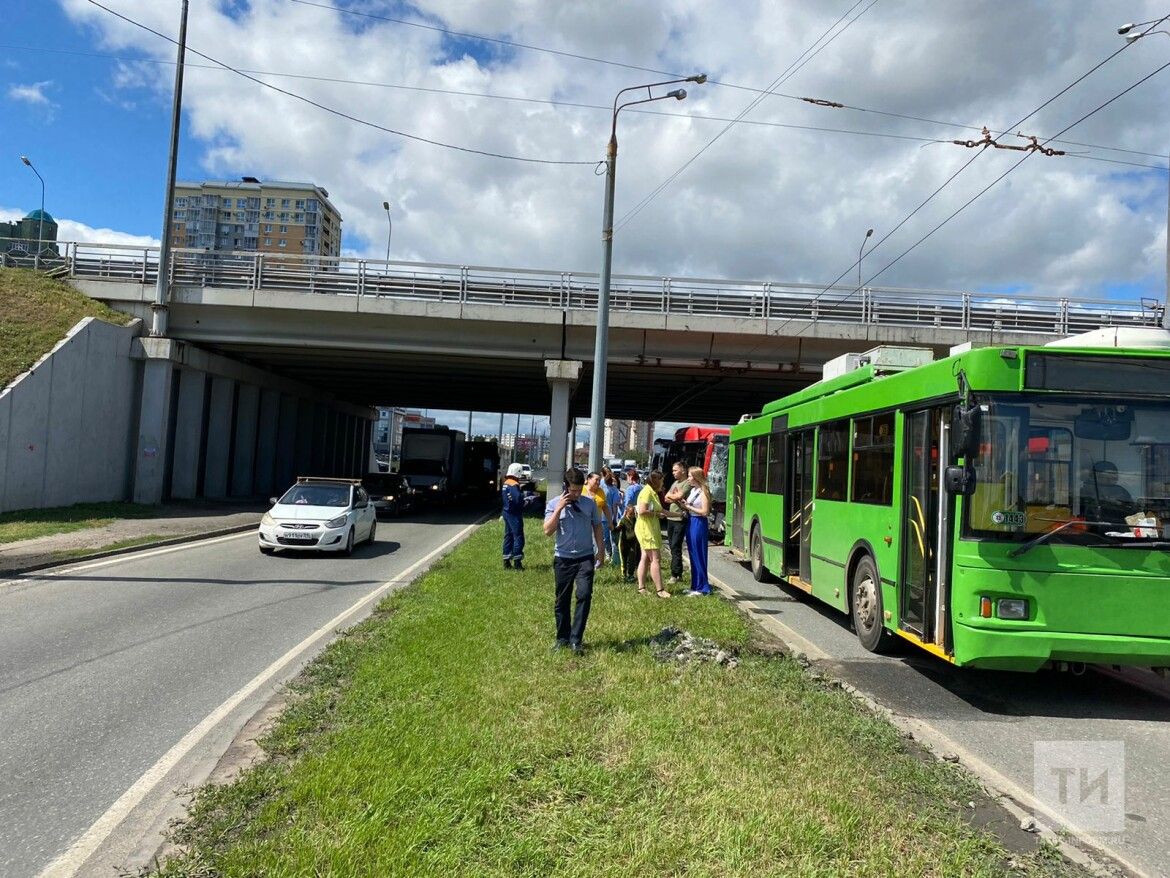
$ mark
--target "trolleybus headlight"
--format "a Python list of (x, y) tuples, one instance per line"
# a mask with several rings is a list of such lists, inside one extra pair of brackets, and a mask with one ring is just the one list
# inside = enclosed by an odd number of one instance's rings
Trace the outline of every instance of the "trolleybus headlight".
[(1026, 620), (1028, 617), (1028, 601), (1025, 599), (1000, 599), (997, 603), (997, 615), (999, 619), (1020, 620)]

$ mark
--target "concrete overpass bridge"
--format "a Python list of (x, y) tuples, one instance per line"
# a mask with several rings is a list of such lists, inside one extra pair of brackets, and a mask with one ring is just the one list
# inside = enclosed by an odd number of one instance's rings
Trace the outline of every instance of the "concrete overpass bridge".
[[(180, 248), (172, 253), (169, 335), (290, 378), (326, 388), (349, 402), (366, 405), (388, 402), (421, 407), (548, 413), (551, 399), (544, 362), (565, 359), (583, 362), (579, 385), (571, 403), (572, 415), (588, 415), (597, 300), (597, 274), (250, 253), (220, 254)], [(1161, 325), (1160, 304), (1082, 299), (1019, 299), (973, 292), (841, 287), (731, 280), (617, 275), (612, 279), (607, 414), (616, 418), (727, 423), (773, 399), (819, 379), (822, 363), (842, 353), (884, 343), (929, 346), (940, 354), (965, 341), (1039, 343), (1105, 325)], [(64, 273), (86, 294), (149, 319), (158, 252), (72, 244), (66, 248)]]
[[(589, 414), (598, 276), (590, 273), (177, 249), (171, 253), (168, 339), (142, 339), (137, 350), (144, 361), (134, 498), (147, 502), (174, 494), (178, 472), (206, 469), (198, 448), (178, 453), (187, 432), (214, 435), (204, 378), (195, 364), (213, 357), (222, 383), (231, 364), (326, 394), (343, 406), (360, 407), (388, 403), (421, 407), (551, 414), (553, 460), (562, 452), (570, 417)], [(1105, 325), (1160, 326), (1161, 303), (1066, 299), (1028, 300), (961, 291), (836, 287), (754, 281), (619, 275), (612, 278), (608, 372), (607, 417), (725, 423), (818, 379), (824, 362), (843, 353), (885, 344), (928, 346), (941, 355), (957, 343), (1040, 343)], [(92, 297), (149, 320), (153, 304), (158, 252), (69, 243), (55, 272)], [(355, 450), (369, 430), (337, 407), (318, 417), (311, 446), (340, 474), (351, 475), (364, 464)], [(284, 435), (257, 422), (238, 394), (217, 416), (235, 425), (229, 458), (262, 434)], [(252, 457), (265, 457), (258, 444)]]

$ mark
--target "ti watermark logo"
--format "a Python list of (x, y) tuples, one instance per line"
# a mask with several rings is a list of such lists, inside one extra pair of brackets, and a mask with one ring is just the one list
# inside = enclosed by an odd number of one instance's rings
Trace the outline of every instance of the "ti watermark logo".
[(1125, 831), (1125, 754), (1124, 741), (1035, 741), (1034, 746), (1034, 793), (1038, 801), (1063, 820), (1081, 829), (1109, 833)]

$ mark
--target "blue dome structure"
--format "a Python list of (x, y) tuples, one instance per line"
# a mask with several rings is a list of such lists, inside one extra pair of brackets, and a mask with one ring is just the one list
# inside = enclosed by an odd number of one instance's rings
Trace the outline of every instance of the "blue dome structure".
[(55, 224), (55, 221), (49, 213), (40, 209), (35, 209), (25, 216), (26, 220), (34, 222), (43, 222), (46, 224)]

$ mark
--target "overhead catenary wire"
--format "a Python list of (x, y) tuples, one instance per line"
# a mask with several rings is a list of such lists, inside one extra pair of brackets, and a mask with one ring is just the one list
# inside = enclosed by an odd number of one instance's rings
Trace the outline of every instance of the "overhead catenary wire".
[[(566, 166), (596, 166), (598, 160), (556, 160), (500, 153), (449, 143), (387, 127), (342, 111), (260, 79), (213, 57), (192, 48), (188, 45), (186, 51), (254, 83), (338, 117), (377, 130), (407, 139), (461, 152), (499, 159), (532, 164)], [(117, 18), (171, 43), (177, 45), (175, 39), (106, 6), (96, 0), (87, 0), (91, 5)]]
[[(448, 36), (494, 44), (597, 64), (682, 78), (688, 74), (555, 49), (471, 32), (459, 31), (437, 25), (331, 5), (313, 0), (288, 0), (288, 2), (335, 12), (341, 14), (428, 30)], [(832, 101), (826, 101), (708, 77), (707, 85), (797, 101), (832, 105), (840, 109), (948, 127), (979, 131), (983, 125), (956, 122)], [(1163, 154), (1075, 141), (1060, 141), (1071, 145), (1133, 154), (1160, 159)], [(1006, 130), (992, 132), (997, 135), (1011, 133)]]
[[(960, 175), (984, 154), (987, 150), (982, 150), (976, 153), (953, 173), (925, 199), (916, 206), (913, 210), (888, 232), (867, 252), (871, 255), (877, 249), (955, 180)], [(1007, 131), (1016, 128), (1024, 122), (1044, 109), (1126, 50), (1133, 43), (1126, 43), (1100, 61), (1087, 71), (1044, 102), (1039, 106), (1008, 127)], [(815, 305), (844, 277), (858, 267), (860, 259), (853, 262), (815, 296), (809, 304), (810, 308)], [(870, 282), (878, 275), (874, 275), (869, 280), (862, 283), (853, 291), (836, 303), (838, 309), (864, 288), (865, 284)], [(793, 321), (796, 317), (790, 317), (769, 334), (777, 335)], [(1028, 152), (1016, 165), (1022, 164), (1032, 153)], [(891, 263), (882, 269), (883, 272), (895, 263)], [(1158, 21), (1160, 23), (1170, 17), (1169, 15)], [(1070, 130), (1072, 126), (1068, 126), (1061, 133)], [(1114, 98), (1102, 106), (1107, 106)], [(930, 232), (926, 237), (933, 233), (936, 229)]]
[[(731, 121), (703, 146), (614, 224), (614, 232), (620, 231), (628, 223), (737, 123), (761, 103), (772, 90), (785, 82), (875, 5), (879, 0), (870, 0), (869, 5), (838, 30), (837, 29), (864, 0), (858, 0), (807, 48), (771, 83), (766, 91), (758, 95)], [(828, 38), (834, 29), (838, 31)]]
[[(612, 106), (518, 95), (496, 94), (476, 91), (285, 72), (240, 67), (241, 72), (253, 75), (441, 95), (561, 107), (611, 113)], [(817, 132), (896, 140), (926, 144), (950, 142), (948, 138), (863, 130), (844, 127), (804, 124), (753, 119), (741, 119), (739, 124), (760, 127)], [(176, 62), (168, 59), (134, 58), (105, 53), (0, 43), (0, 49), (6, 49), (101, 59), (127, 64), (150, 64), (160, 66), (174, 66)], [(729, 122), (731, 117), (687, 112), (633, 108), (626, 111), (630, 113), (713, 122)], [(1070, 152), (1068, 157), (1160, 171), (1165, 166)], [(1080, 144), (1063, 139), (1062, 143), (1080, 145), (1095, 149), (1161, 158), (1159, 154), (1093, 144)], [(234, 72), (220, 65), (188, 62), (186, 68), (226, 73)], [(936, 124), (962, 127), (951, 123), (940, 122)]]

